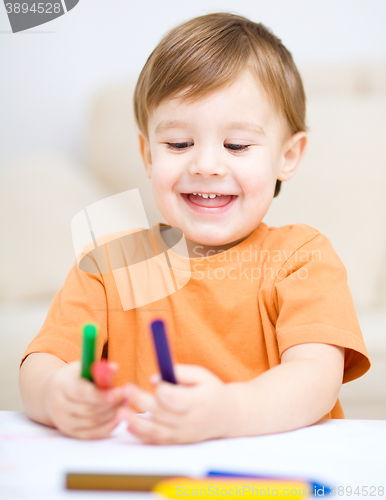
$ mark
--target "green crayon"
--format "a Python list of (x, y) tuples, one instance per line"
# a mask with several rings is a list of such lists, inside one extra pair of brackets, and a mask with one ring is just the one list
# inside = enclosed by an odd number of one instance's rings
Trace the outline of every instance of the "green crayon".
[(81, 373), (82, 377), (87, 379), (93, 381), (90, 369), (92, 364), (95, 360), (96, 341), (97, 335), (97, 329), (96, 325), (88, 323), (83, 326), (83, 341), (82, 362)]

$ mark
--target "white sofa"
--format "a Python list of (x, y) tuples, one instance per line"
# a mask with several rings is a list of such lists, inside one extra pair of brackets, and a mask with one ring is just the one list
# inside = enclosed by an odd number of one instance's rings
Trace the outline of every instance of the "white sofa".
[[(291, 181), (282, 185), (282, 192), (273, 202), (265, 220), (270, 226), (302, 222), (312, 225), (327, 235), (347, 268), (350, 286), (373, 365), (368, 375), (342, 387), (341, 400), (349, 418), (386, 418), (386, 203), (383, 191), (386, 184), (386, 162), (382, 147), (386, 137), (386, 67), (377, 65), (362, 66), (301, 68), (308, 100), (309, 147), (299, 171)], [(72, 217), (85, 206), (118, 192), (138, 187), (151, 225), (163, 220), (152, 198), (150, 184), (145, 175), (139, 153), (131, 102), (134, 82), (123, 82), (100, 91), (92, 100), (85, 133), (84, 158), (77, 163), (66, 158), (43, 154), (15, 159), (2, 165), (0, 171), (1, 254), (0, 269), (0, 409), (22, 409), (17, 382), (19, 360), (30, 339), (36, 334), (43, 321), (50, 302), (61, 286), (74, 260), (70, 226)]]

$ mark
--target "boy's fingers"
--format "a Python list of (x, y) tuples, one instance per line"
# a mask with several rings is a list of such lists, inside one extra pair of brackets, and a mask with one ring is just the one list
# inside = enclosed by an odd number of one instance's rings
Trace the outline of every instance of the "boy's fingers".
[[(102, 391), (95, 388), (95, 393), (92, 394), (93, 398), (91, 399), (83, 398), (79, 399), (72, 396), (72, 394), (68, 395), (65, 395), (66, 400), (72, 405), (76, 406), (78, 408), (87, 408), (87, 411), (91, 413), (91, 412), (102, 411), (115, 407), (119, 406), (127, 402), (126, 396), (120, 388), (117, 388), (109, 390)], [(100, 396), (100, 392), (106, 393), (101, 395)]]
[(83, 389), (79, 390), (74, 397), (74, 393), (66, 394), (67, 399), (75, 403), (86, 403), (91, 406), (108, 406), (127, 403), (129, 399), (129, 394), (130, 390), (127, 386), (115, 387), (112, 389), (99, 389), (91, 383), (91, 387), (87, 388), (85, 393), (83, 393)]
[(157, 406), (155, 399), (153, 395), (137, 387), (132, 387), (128, 390), (130, 390), (130, 404), (132, 404), (141, 411), (146, 412), (148, 411), (152, 413), (156, 410)]
[(158, 400), (151, 394), (135, 386), (130, 397), (130, 404), (132, 404), (142, 412), (150, 412), (152, 415), (152, 420), (163, 424), (169, 427), (173, 427), (177, 424), (176, 412), (171, 412), (167, 409), (163, 407), (158, 404)]
[(150, 378), (150, 383), (154, 386), (160, 383), (162, 379), (159, 373), (154, 373)]
[[(151, 414), (150, 420), (162, 424), (166, 426), (175, 428), (178, 424), (178, 417), (175, 413), (171, 413), (166, 411), (159, 407)], [(138, 416), (138, 413), (127, 407), (120, 407), (118, 411), (119, 418), (122, 420), (128, 421), (131, 416), (136, 415)], [(147, 418), (142, 416), (139, 418)]]
[(118, 402), (120, 399), (120, 394), (119, 390), (111, 389), (99, 389), (95, 384), (88, 380), (80, 379), (75, 387), (68, 387), (66, 392), (67, 397), (73, 401), (76, 401), (91, 404), (96, 404)]
[(94, 394), (85, 393), (83, 398), (78, 392), (75, 396), (72, 394), (66, 394), (66, 399), (70, 401), (75, 404), (86, 404), (91, 407), (108, 406), (112, 406), (113, 402), (107, 400), (105, 395), (100, 395), (96, 393)]
[(98, 419), (96, 416), (92, 417), (86, 417), (82, 415), (70, 414), (70, 418), (72, 422), (73, 427), (77, 429), (90, 429), (102, 426), (106, 423), (111, 421), (112, 419), (117, 418), (117, 411), (112, 412), (108, 412), (104, 415), (100, 415)]
[(119, 364), (117, 362), (113, 361), (109, 361), (109, 365), (114, 373), (117, 373), (119, 369)]
[(79, 360), (72, 362), (67, 365), (70, 366), (71, 366), (73, 371), (78, 374), (79, 373), (81, 372), (81, 361)]
[(146, 419), (132, 413), (128, 417), (129, 431), (140, 439), (143, 443), (164, 444), (177, 442), (175, 431), (170, 427), (165, 426), (155, 421)]
[(96, 425), (90, 426), (78, 426), (73, 429), (73, 436), (82, 439), (102, 439), (108, 436), (117, 425), (119, 424), (120, 420), (116, 414), (114, 417)]
[(125, 402), (129, 399), (128, 397), (128, 392), (126, 388), (126, 386), (120, 386), (105, 391), (106, 401), (110, 403), (117, 404), (121, 404)]
[(111, 417), (116, 414), (119, 408), (119, 405), (98, 406), (98, 407), (85, 404), (75, 403), (71, 403), (68, 409), (70, 415), (73, 417), (94, 422), (98, 422), (100, 420), (105, 420), (107, 415)]
[[(83, 432), (86, 429), (93, 429), (101, 427), (118, 418), (119, 405), (113, 408), (103, 409), (97, 410), (87, 405), (83, 405), (76, 403), (69, 403), (68, 400), (65, 406), (65, 410), (56, 414), (55, 423), (59, 430), (67, 435), (74, 437), (78, 437), (78, 429), (81, 429), (84, 438), (93, 437), (90, 433)], [(101, 438), (107, 435), (105, 431), (101, 431), (103, 435), (99, 434)]]
[(208, 370), (202, 367), (197, 365), (177, 364), (175, 367), (175, 371), (177, 382), (181, 384), (188, 385), (195, 385), (208, 379)]
[(158, 387), (156, 391), (156, 397), (157, 401), (161, 407), (168, 411), (180, 414), (185, 414), (192, 405), (192, 394), (189, 388), (172, 384), (162, 382)]

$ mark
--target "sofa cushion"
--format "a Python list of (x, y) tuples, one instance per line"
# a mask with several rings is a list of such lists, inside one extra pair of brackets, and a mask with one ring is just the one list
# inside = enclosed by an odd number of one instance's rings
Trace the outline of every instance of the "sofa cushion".
[(41, 155), (20, 158), (3, 164), (0, 173), (0, 228), (1, 234), (0, 283), (0, 301), (24, 301), (52, 298), (60, 289), (68, 272), (75, 261), (75, 254), (72, 244), (71, 221), (75, 214), (88, 205), (112, 194), (108, 188), (102, 186), (79, 165), (67, 160), (51, 155)]

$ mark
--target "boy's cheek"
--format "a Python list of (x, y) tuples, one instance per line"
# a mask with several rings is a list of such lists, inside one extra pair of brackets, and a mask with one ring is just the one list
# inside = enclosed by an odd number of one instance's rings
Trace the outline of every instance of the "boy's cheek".
[[(154, 195), (158, 194), (159, 195), (164, 195), (172, 190), (172, 187), (175, 181), (174, 179), (170, 177), (170, 172), (168, 172), (168, 169), (161, 169), (153, 166), (152, 181), (152, 188)], [(170, 165), (169, 171), (172, 167)]]

